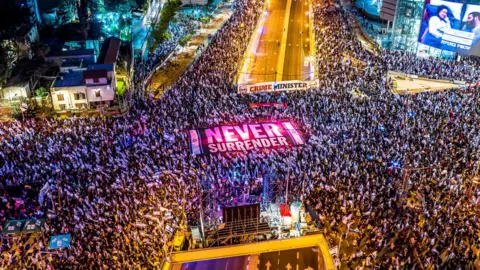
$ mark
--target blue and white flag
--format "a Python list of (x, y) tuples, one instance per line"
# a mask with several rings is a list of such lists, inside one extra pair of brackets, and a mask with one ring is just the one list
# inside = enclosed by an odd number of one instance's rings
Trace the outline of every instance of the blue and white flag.
[(44, 198), (47, 193), (48, 193), (49, 189), (49, 183), (48, 180), (39, 192), (38, 199), (40, 205), (43, 205), (44, 201)]
[(174, 135), (169, 134), (165, 133), (164, 135), (164, 139), (168, 141), (173, 142), (175, 141), (175, 139)]

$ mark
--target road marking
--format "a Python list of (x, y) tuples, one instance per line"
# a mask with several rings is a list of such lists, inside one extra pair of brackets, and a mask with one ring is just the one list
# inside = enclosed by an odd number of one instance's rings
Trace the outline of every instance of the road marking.
[(299, 252), (297, 252), (297, 261), (299, 258)]

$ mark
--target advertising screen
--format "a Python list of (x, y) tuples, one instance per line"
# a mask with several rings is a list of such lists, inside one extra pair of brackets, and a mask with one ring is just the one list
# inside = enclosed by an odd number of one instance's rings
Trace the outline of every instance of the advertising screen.
[(480, 5), (459, 3), (440, 0), (427, 0), (423, 14), (418, 41), (423, 44), (444, 50), (452, 51), (464, 54), (480, 55), (480, 21)]

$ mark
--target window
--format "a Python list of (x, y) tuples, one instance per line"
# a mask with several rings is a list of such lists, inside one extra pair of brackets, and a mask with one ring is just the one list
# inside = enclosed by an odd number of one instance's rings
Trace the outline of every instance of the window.
[(75, 107), (78, 109), (86, 108), (85, 103), (79, 103), (75, 104)]
[(58, 101), (64, 101), (64, 95), (62, 94), (57, 94), (57, 97)]
[(60, 109), (61, 110), (65, 110), (66, 108), (66, 104), (61, 104), (59, 105)]
[(101, 97), (101, 92), (99, 91), (95, 91), (95, 97)]
[(74, 99), (77, 100), (81, 100), (85, 99), (85, 94), (83, 93), (78, 93), (74, 94)]

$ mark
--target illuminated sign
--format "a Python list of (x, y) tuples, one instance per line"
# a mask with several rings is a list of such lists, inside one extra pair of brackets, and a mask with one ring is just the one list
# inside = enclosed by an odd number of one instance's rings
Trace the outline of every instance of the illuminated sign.
[(290, 81), (269, 82), (253, 84), (245, 85), (238, 85), (238, 93), (242, 94), (247, 93), (267, 92), (278, 91), (306, 90), (317, 87), (318, 84), (317, 81), (303, 81), (294, 80)]
[(444, 50), (452, 51), (464, 54), (480, 55), (480, 36), (478, 32), (480, 17), (480, 5), (467, 3), (459, 3), (456, 1), (434, 0), (426, 1), (422, 19), (418, 40), (422, 44)]
[(246, 152), (257, 149), (274, 148), (290, 147), (298, 145), (303, 145), (304, 141), (300, 133), (290, 121), (284, 121), (282, 122), (275, 122), (246, 124), (221, 126), (191, 130), (189, 130), (190, 143), (190, 147), (193, 154), (198, 155), (214, 153), (237, 152)]

